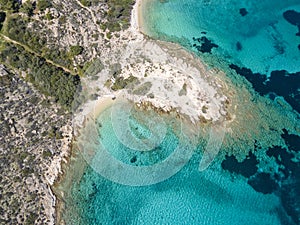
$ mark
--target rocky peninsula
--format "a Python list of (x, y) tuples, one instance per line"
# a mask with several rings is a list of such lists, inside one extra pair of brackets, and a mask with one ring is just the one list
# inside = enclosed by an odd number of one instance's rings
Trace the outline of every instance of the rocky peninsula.
[[(81, 125), (87, 115), (99, 105), (95, 104), (105, 96), (114, 99), (122, 96), (136, 103), (139, 108), (147, 104), (163, 113), (174, 111), (180, 115), (185, 116), (194, 124), (203, 125), (199, 128), (207, 131), (214, 124), (222, 125), (230, 137), (224, 140), (224, 154), (234, 149), (241, 149), (235, 154), (240, 161), (254, 148), (254, 140), (260, 141), (262, 149), (271, 145), (283, 145), (283, 141), (275, 130), (286, 128), (293, 132), (298, 125), (290, 122), (297, 117), (293, 114), (287, 115), (286, 119), (282, 119), (282, 112), (268, 100), (256, 95), (245, 80), (233, 74), (234, 82), (225, 73), (214, 67), (210, 67), (178, 45), (161, 41), (153, 40), (140, 32), (143, 21), (139, 13), (142, 1), (124, 0), (120, 1), (108, 0), (53, 0), (27, 0), (7, 8), (0, 4), (2, 13), (0, 41), (1, 47), (0, 59), (1, 129), (0, 146), (1, 164), (0, 187), (1, 193), (0, 222), (6, 224), (54, 224), (58, 216), (57, 200), (51, 189), (59, 177), (63, 178), (62, 162), (66, 163), (64, 172), (68, 172), (68, 164), (71, 153), (73, 134), (79, 131), (72, 126), (72, 121)], [(289, 106), (279, 99), (277, 103), (284, 110)], [(257, 131), (257, 127), (265, 127)]]

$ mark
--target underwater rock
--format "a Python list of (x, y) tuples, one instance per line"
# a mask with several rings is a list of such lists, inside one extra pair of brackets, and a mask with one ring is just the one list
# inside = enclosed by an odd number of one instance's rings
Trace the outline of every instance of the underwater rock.
[(254, 89), (262, 95), (264, 95), (268, 93), (268, 91), (266, 91), (266, 87), (264, 83), (265, 82), (267, 78), (266, 75), (261, 74), (252, 72), (251, 69), (243, 67), (240, 67), (234, 64), (230, 64), (229, 67), (234, 70), (240, 75), (241, 75), (247, 79), (252, 85)]
[(295, 178), (294, 178), (282, 186), (281, 196), (281, 201), (284, 208), (288, 215), (292, 218), (295, 223), (296, 224), (300, 224), (300, 188), (299, 190), (300, 184), (300, 180)]
[(242, 46), (240, 42), (238, 41), (236, 44), (236, 48), (239, 52), (240, 51), (242, 50)]
[(214, 43), (210, 40), (204, 36), (200, 38), (194, 38), (193, 36), (193, 41), (197, 41), (201, 45), (193, 44), (193, 48), (194, 46), (196, 48), (198, 52), (205, 53), (211, 53), (212, 48), (215, 48), (220, 47), (218, 45)]
[[(300, 112), (300, 97), (298, 93), (299, 84), (300, 80), (300, 72), (292, 73), (288, 73), (288, 72), (284, 70), (279, 70), (281, 71), (272, 71), (271, 74), (270, 78), (266, 83), (266, 91), (270, 92), (274, 92), (278, 95), (283, 96), (288, 103), (297, 111)], [(287, 85), (290, 88), (286, 88)], [(286, 84), (284, 85), (281, 84)]]
[[(278, 146), (275, 146), (269, 149), (268, 148), (267, 155), (270, 157), (274, 156), (278, 165), (282, 167), (279, 169), (279, 172), (282, 172), (284, 176), (283, 178), (287, 178), (292, 174), (297, 174), (297, 172), (299, 172), (300, 167), (294, 162), (292, 160), (294, 157), (294, 155), (287, 150)], [(283, 177), (279, 176), (278, 180), (283, 179), (281, 178)]]
[(135, 163), (137, 161), (137, 157), (135, 156), (133, 157), (132, 157), (130, 161), (131, 163)]
[(300, 36), (300, 13), (295, 11), (296, 10), (288, 10), (283, 13), (283, 17), (291, 24), (297, 26), (299, 30), (297, 34), (296, 32), (296, 36)]
[(247, 158), (242, 161), (243, 162), (238, 162), (238, 161), (234, 155), (228, 156), (226, 154), (225, 159), (221, 164), (221, 165), (224, 170), (228, 170), (229, 172), (234, 173), (240, 174), (245, 177), (248, 178), (249, 178), (256, 173), (258, 169), (257, 164), (258, 166), (258, 162), (256, 156), (251, 152), (250, 152)]
[(278, 186), (274, 179), (273, 179), (269, 173), (266, 173), (262, 172), (264, 173), (259, 173), (252, 177), (248, 180), (248, 183), (255, 191), (260, 192), (264, 194), (270, 194), (277, 190)]
[(289, 150), (293, 151), (298, 152), (300, 151), (300, 136), (292, 134), (289, 134), (287, 130), (285, 129), (283, 129), (284, 134), (281, 135), (289, 149)]
[[(293, 73), (289, 73), (284, 70), (278, 70), (272, 71), (269, 79), (267, 81), (267, 75), (258, 73), (253, 73), (250, 68), (240, 67), (230, 63), (229, 67), (234, 70), (239, 74), (246, 78), (252, 85), (255, 90), (261, 95), (265, 95), (269, 93), (275, 93), (279, 96), (283, 96), (286, 101), (297, 111), (300, 112), (300, 97), (298, 91), (300, 80), (300, 72)], [(290, 88), (286, 88), (287, 85)], [(286, 85), (281, 85), (284, 83)]]
[(248, 13), (249, 12), (245, 9), (247, 8), (240, 8), (239, 12), (241, 16), (246, 16)]

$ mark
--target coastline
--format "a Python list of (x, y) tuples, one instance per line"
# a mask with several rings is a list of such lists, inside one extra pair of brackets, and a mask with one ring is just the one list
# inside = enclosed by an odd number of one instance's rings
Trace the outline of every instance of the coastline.
[[(0, 156), (1, 160), (0, 193), (1, 212), (0, 221), (4, 224), (62, 224), (64, 219), (66, 225), (93, 224), (82, 220), (96, 219), (98, 225), (105, 221), (109, 224), (119, 215), (128, 215), (132, 218), (140, 218), (139, 206), (154, 214), (148, 204), (144, 204), (145, 196), (154, 199), (149, 193), (133, 193), (133, 199), (129, 198), (129, 192), (122, 192), (113, 188), (118, 185), (98, 175), (91, 165), (97, 165), (98, 148), (101, 143), (116, 160), (139, 166), (144, 162), (149, 163), (146, 154), (142, 156), (134, 150), (147, 150), (143, 146), (130, 148), (134, 142), (128, 134), (140, 137), (164, 136), (161, 122), (148, 117), (154, 115), (197, 128), (199, 144), (191, 160), (197, 166), (192, 166), (190, 171), (196, 174), (212, 163), (206, 172), (217, 170), (234, 180), (240, 177), (256, 190), (267, 188), (269, 179), (276, 186), (274, 194), (280, 198), (279, 209), (268, 212), (288, 212), (297, 203), (292, 186), (298, 180), (297, 173), (300, 160), (300, 116), (300, 98), (296, 84), (300, 82), (300, 68), (296, 62), (298, 58), (297, 27), (288, 21), (286, 15), (293, 11), (300, 12), (300, 5), (281, 1), (249, 4), (245, 1), (237, 1), (233, 4), (214, 1), (207, 2), (154, 0), (106, 1), (100, 2), (91, 0), (57, 1), (35, 7), (35, 1), (20, 2), (18, 10), (4, 10), (3, 32), (0, 71), (1, 119)], [(169, 151), (153, 151), (153, 164), (166, 159), (171, 152), (171, 146)], [(110, 107), (113, 98), (117, 100), (125, 100), (133, 107), (127, 112), (128, 107)], [(121, 210), (107, 211), (107, 215), (98, 220), (99, 211), (93, 214), (98, 207), (102, 210), (115, 206)], [(234, 171), (231, 165), (254, 175), (243, 178), (244, 173), (240, 170)], [(148, 120), (154, 132), (147, 132), (147, 125), (142, 123)], [(178, 188), (174, 177), (168, 181), (174, 188)], [(205, 188), (210, 192), (216, 190), (208, 184)], [(167, 127), (170, 132), (179, 126), (173, 126)], [(168, 196), (162, 191), (162, 202)], [(181, 137), (180, 132), (172, 132), (176, 137)], [(115, 203), (120, 195), (120, 208)], [(156, 213), (159, 203), (152, 206)], [(177, 217), (176, 209), (169, 213)], [(99, 197), (99, 202), (94, 201), (93, 196)], [(113, 158), (106, 160), (110, 166)], [(215, 196), (220, 202), (225, 198)], [(131, 224), (121, 219), (122, 224)], [(99, 187), (93, 191), (94, 183)], [(202, 191), (196, 183), (195, 188)], [(192, 182), (202, 180), (195, 178)], [(136, 212), (131, 215), (128, 210)]]
[[(49, 224), (65, 224), (62, 215), (64, 208), (64, 197), (65, 190), (70, 188), (72, 184), (74, 177), (77, 181), (81, 177), (83, 172), (87, 165), (82, 157), (78, 157), (79, 152), (75, 149), (71, 150), (71, 146), (67, 146), (68, 149), (52, 162), (48, 169), (50, 172), (46, 179), (50, 186), (50, 192), (52, 196), (51, 206), (49, 206), (49, 215), (51, 215), (50, 222)], [(134, 5), (131, 14), (130, 27), (129, 29), (133, 36), (138, 36), (140, 40), (144, 40), (144, 36), (141, 31), (142, 29), (141, 27), (143, 23), (142, 16), (140, 12), (141, 8), (142, 0), (137, 0)], [(84, 110), (85, 113), (82, 113), (80, 118), (81, 122), (79, 121), (82, 124), (86, 115), (92, 111), (97, 114), (104, 110), (112, 104), (116, 95), (111, 94), (106, 96), (102, 96), (100, 99), (95, 102), (90, 103)], [(70, 170), (76, 168), (76, 173), (70, 171)], [(74, 138), (71, 133), (72, 142)]]
[(131, 32), (136, 35), (141, 35), (141, 34), (145, 35), (145, 33), (147, 33), (145, 29), (145, 26), (142, 13), (143, 13), (143, 6), (149, 2), (147, 1), (152, 1), (150, 0), (136, 0), (131, 13), (130, 28)]
[[(98, 100), (86, 103), (79, 114), (74, 117), (74, 123), (80, 126), (82, 126), (90, 113), (98, 114), (113, 102), (112, 98), (125, 98), (134, 102), (139, 107), (149, 106), (157, 110), (161, 110), (163, 113), (167, 113), (173, 110), (173, 106), (169, 104), (174, 100), (174, 96), (170, 97), (169, 101), (165, 102), (160, 99), (152, 100), (137, 96), (133, 97), (128, 94), (121, 91), (118, 92), (104, 91)], [(182, 65), (182, 70), (186, 69), (187, 71), (189, 65), (184, 62), (185, 58), (194, 68), (189, 72), (195, 72), (195, 67), (204, 73), (206, 67), (198, 60), (194, 63), (195, 58), (192, 54), (185, 52), (183, 48), (177, 44), (160, 42), (154, 45), (154, 40), (151, 45), (147, 48), (152, 48), (153, 46), (164, 54), (165, 60), (171, 60), (167, 57), (174, 57), (167, 51), (177, 51), (181, 49), (180, 53), (183, 58), (176, 58), (172, 64), (177, 64)], [(142, 14), (143, 6), (148, 0), (137, 0), (133, 7), (131, 15), (130, 27), (126, 32), (126, 37), (134, 43), (143, 44), (147, 38), (143, 33), (145, 28)], [(66, 159), (61, 161), (63, 164), (62, 169), (58, 168), (54, 176), (50, 179), (52, 183), (56, 180), (54, 186), (59, 186), (63, 179), (65, 178), (66, 170), (68, 170), (69, 164), (77, 150), (73, 150)], [(184, 112), (186, 113), (180, 113), (175, 106), (176, 113), (180, 114), (188, 120), (191, 119), (192, 122), (195, 122), (197, 115), (189, 113), (189, 109)], [(182, 83), (182, 81), (176, 78), (173, 82), (178, 83), (176, 82)], [(171, 74), (172, 66), (166, 68)], [(60, 201), (58, 197), (56, 205), (60, 205)], [(76, 130), (73, 135), (76, 139)], [(135, 71), (137, 75), (141, 71)], [(192, 89), (196, 85), (190, 85)], [(132, 71), (127, 71), (128, 75)], [(171, 95), (175, 95), (175, 91), (173, 94), (171, 91)], [(162, 73), (162, 71), (157, 71), (158, 73)], [(193, 98), (196, 96), (189, 96)], [(195, 91), (199, 93), (199, 90)], [(185, 104), (183, 101), (181, 104)]]
[[(209, 96), (204, 96), (205, 101), (214, 100), (215, 96), (217, 100), (221, 99), (223, 93), (228, 92), (230, 96), (229, 100), (230, 101), (230, 111), (231, 113), (228, 120), (234, 122), (232, 126), (233, 131), (230, 130), (231, 134), (233, 138), (240, 133), (245, 133), (242, 129), (245, 124), (250, 123), (246, 121), (247, 116), (243, 116), (243, 112), (237, 112), (236, 109), (239, 105), (239, 103), (243, 103), (244, 99), (240, 98), (241, 99), (233, 99), (237, 98), (239, 93), (242, 93), (245, 88), (237, 91), (235, 91), (236, 87), (233, 85), (229, 87), (227, 86), (229, 82), (227, 84), (228, 78), (223, 78), (226, 82), (220, 81), (219, 84), (216, 80), (221, 78), (215, 78), (217, 79), (210, 82), (215, 83), (214, 87), (218, 87), (222, 91), (221, 93), (207, 92)], [(160, 41), (152, 41), (151, 45), (145, 46), (149, 49), (153, 49), (154, 43), (161, 48), (157, 50), (158, 52), (161, 50), (170, 51), (170, 46), (174, 48), (174, 54), (168, 52), (168, 57), (170, 56), (177, 57), (173, 59), (168, 59), (170, 63), (170, 61), (175, 65), (182, 65), (186, 66), (179, 69), (185, 68), (184, 69), (189, 72), (194, 70), (189, 70), (190, 64), (195, 64), (195, 68), (196, 68), (204, 74), (204, 78), (208, 80), (212, 78), (208, 78), (212, 73), (219, 75), (225, 74), (223, 72), (215, 70), (207, 70), (206, 65), (199, 59), (192, 56), (194, 55), (186, 51), (180, 46), (176, 44), (169, 44), (164, 42), (160, 43)], [(127, 37), (130, 43), (134, 45), (136, 41), (145, 44), (147, 36), (146, 37), (144, 33), (145, 29), (145, 25), (142, 16), (143, 5), (145, 1), (152, 1), (150, 0), (144, 0), (142, 4), (142, 0), (137, 0), (132, 10), (131, 17), (131, 26), (127, 31)], [(79, 122), (84, 122), (84, 118), (90, 114), (88, 113), (98, 114), (107, 107), (113, 102), (112, 97), (115, 97), (119, 92), (106, 91), (107, 96), (101, 95), (99, 99), (88, 104), (84, 106)], [(152, 99), (139, 96), (134, 98), (128, 94), (126, 97), (136, 103), (137, 105), (149, 102), (156, 108), (162, 109), (163, 112), (168, 112), (172, 109), (172, 105), (168, 102), (160, 101), (160, 99), (150, 100)], [(125, 79), (132, 73), (140, 79), (144, 79), (144, 75), (143, 72), (148, 68), (152, 68), (154, 63), (153, 63), (147, 67), (142, 66), (138, 66), (134, 68), (136, 70), (128, 70), (121, 74)], [(169, 72), (173, 70), (173, 67), (166, 66), (162, 71), (158, 70), (154, 71), (155, 73), (167, 75), (165, 76), (170, 79), (175, 83), (184, 84), (179, 79), (172, 77), (173, 76), (168, 77), (166, 71)], [(75, 149), (69, 157), (70, 160), (64, 161), (67, 165), (63, 166), (62, 179), (66, 179), (66, 173), (71, 173), (74, 171), (69, 171), (72, 157), (75, 158), (76, 152), (75, 154)], [(265, 109), (261, 106), (262, 109), (258, 109), (254, 104), (249, 104), (249, 108), (253, 107), (252, 110), (254, 117), (260, 118), (260, 110)], [(81, 167), (78, 172), (74, 175), (71, 174), (70, 179), (76, 178), (77, 180), (82, 174), (80, 171), (83, 171), (85, 167)], [(194, 85), (190, 85), (191, 90), (197, 90), (194, 92), (204, 92), (209, 89), (209, 84), (202, 89), (193, 89)], [(242, 152), (236, 152), (237, 157), (243, 158), (247, 152), (240, 150)], [(57, 199), (56, 203), (57, 207), (64, 207), (61, 205), (64, 200)], [(57, 208), (56, 212), (58, 220), (60, 218), (59, 214), (63, 212), (60, 211), (61, 208)], [(198, 96), (194, 95), (190, 95), (191, 101), (197, 99)], [(250, 137), (253, 134), (250, 134), (243, 139), (250, 140), (254, 139)], [(178, 49), (182, 50), (184, 57), (178, 54)], [(230, 141), (224, 144), (235, 146), (235, 144)], [(249, 99), (251, 98), (250, 94), (246, 95), (245, 99)], [(255, 130), (255, 126), (251, 123), (251, 130)], [(257, 137), (262, 136), (260, 137), (267, 136), (264, 134), (257, 134)], [(188, 110), (186, 110), (188, 117), (192, 113)], [(225, 109), (224, 111), (222, 116), (227, 117)], [(235, 120), (235, 114), (237, 114), (239, 118), (238, 120)], [(252, 142), (249, 142), (249, 149), (251, 149)], [(239, 131), (240, 128), (241, 132), (234, 132), (235, 130)], [(114, 39), (111, 41), (118, 41), (118, 39)], [(174, 100), (174, 98), (170, 98), (169, 100)], [(68, 181), (70, 185), (72, 180)], [(226, 97), (223, 101), (227, 101)], [(198, 110), (202, 110), (200, 106)], [(205, 118), (201, 121), (201, 122), (205, 121)], [(180, 104), (185, 105), (185, 104), (179, 102)], [(157, 59), (159, 63), (160, 58)], [(158, 63), (154, 65), (160, 65)], [(190, 90), (188, 93), (191, 94)], [(143, 75), (139, 77), (138, 75)], [(251, 121), (251, 117), (249, 121)], [(236, 137), (237, 139), (240, 137)]]
[(141, 29), (142, 21), (142, 15), (141, 17), (140, 12), (141, 8), (142, 0), (136, 0), (135, 4), (134, 5), (131, 13), (130, 26), (130, 30), (134, 33), (139, 33), (140, 29)]
[[(81, 112), (74, 116), (73, 125), (83, 126), (85, 120), (92, 113), (94, 115), (98, 114), (115, 101), (111, 98), (124, 98), (133, 101), (139, 107), (149, 106), (164, 113), (169, 113), (175, 109), (176, 113), (182, 115), (184, 119), (189, 120), (196, 125), (200, 120), (196, 122), (199, 111), (190, 113), (187, 107), (184, 113), (178, 111), (170, 102), (175, 102), (176, 95), (179, 90), (176, 89), (169, 93), (172, 95), (165, 101), (159, 98), (157, 99), (144, 98), (141, 96), (132, 96), (129, 94), (122, 91), (113, 92), (108, 90), (103, 90), (97, 100), (90, 101), (84, 105)], [(192, 73), (194, 73), (199, 70), (204, 74), (206, 70), (205, 66), (198, 59), (195, 63), (195, 58), (193, 54), (185, 52), (183, 48), (177, 44), (155, 41), (151, 41), (147, 48), (152, 49), (153, 47), (164, 55), (163, 57), (166, 62), (171, 60), (173, 65), (177, 65), (181, 66), (180, 70), (186, 70)], [(66, 188), (70, 187), (70, 182), (73, 177), (70, 171), (69, 172), (72, 163), (79, 151), (73, 148), (69, 155), (65, 159), (60, 161), (62, 164), (50, 181), (55, 181), (53, 186), (56, 191), (56, 221), (61, 222), (60, 212), (63, 207), (64, 202), (63, 198), (63, 191), (61, 187), (67, 184)], [(143, 35), (144, 27), (144, 22), (142, 16), (143, 5), (142, 0), (137, 0), (132, 10), (131, 17), (131, 25), (128, 30), (125, 31), (127, 39), (134, 45), (136, 43), (139, 45), (147, 42), (147, 36)], [(183, 85), (182, 80), (171, 76), (173, 70), (172, 65), (165, 68), (173, 82)], [(188, 101), (191, 98), (196, 100), (196, 95), (188, 95)], [(146, 69), (142, 67), (135, 71), (135, 74), (140, 74), (140, 69), (144, 70)], [(125, 71), (124, 77), (129, 75), (132, 71)], [(198, 85), (191, 84), (188, 86), (192, 89)], [(76, 129), (73, 133), (73, 140), (76, 139)], [(180, 55), (172, 52), (180, 50)], [(184, 101), (178, 104), (187, 105)], [(201, 90), (195, 89), (194, 92), (197, 93)], [(163, 73), (163, 71), (158, 70), (157, 73)], [(200, 83), (205, 82), (204, 80), (199, 80)], [(208, 90), (210, 85), (205, 85)], [(159, 63), (160, 59), (154, 59)], [(76, 177), (80, 177), (80, 172)], [(215, 94), (211, 93), (209, 94), (213, 96)], [(198, 108), (201, 112), (201, 107)], [(112, 40), (117, 42), (118, 40)], [(207, 71), (210, 73), (213, 71)], [(157, 86), (162, 83), (158, 83)], [(154, 65), (151, 64), (150, 67)]]
[[(79, 182), (85, 169), (87, 164), (84, 158), (82, 157), (80, 152), (76, 148), (69, 149), (69, 154), (64, 157), (60, 159), (59, 163), (53, 163), (52, 169), (54, 169), (54, 175), (52, 172), (50, 179), (48, 177), (47, 181), (51, 182), (51, 189), (55, 197), (54, 202), (55, 212), (56, 213), (52, 212), (55, 216), (53, 224), (65, 224), (62, 216), (64, 209), (66, 194), (70, 194), (69, 191), (71, 188), (73, 182)], [(96, 101), (88, 102), (86, 105), (85, 110), (78, 115), (76, 115), (74, 120), (73, 126), (83, 126), (85, 122), (86, 118), (92, 117), (99, 114), (112, 104), (114, 103), (115, 95), (107, 95), (109, 96), (104, 96)], [(76, 141), (76, 133), (75, 131), (71, 142)], [(74, 123), (79, 123), (75, 125)]]

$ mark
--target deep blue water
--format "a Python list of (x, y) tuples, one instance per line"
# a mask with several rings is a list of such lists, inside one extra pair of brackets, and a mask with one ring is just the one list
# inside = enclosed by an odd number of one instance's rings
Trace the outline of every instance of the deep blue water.
[[(173, 0), (165, 2), (149, 1), (148, 6), (144, 8), (144, 16), (147, 12), (146, 26), (148, 34), (153, 37), (179, 43), (188, 49), (194, 52), (209, 63), (212, 64), (219, 59), (224, 62), (221, 68), (226, 71), (233, 71), (247, 79), (252, 84), (254, 91), (275, 101), (279, 95), (296, 111), (300, 113), (300, 2), (296, 0), (286, 1), (254, 1), (226, 1), (192, 0), (186, 1)], [(247, 183), (256, 191), (264, 194), (275, 193), (279, 196), (283, 207), (295, 224), (300, 224), (300, 169), (299, 160), (295, 156), (300, 151), (300, 136), (290, 134), (284, 129), (282, 135), (287, 147), (273, 146), (266, 151), (265, 160), (275, 159), (280, 168), (277, 172), (266, 172), (258, 167), (259, 160), (251, 151), (247, 159), (240, 163), (236, 160), (234, 155), (227, 156), (221, 165), (223, 169), (235, 174), (239, 174), (247, 178)], [(290, 224), (286, 220), (283, 224)], [(262, 151), (258, 147), (256, 151)]]
[(203, 53), (212, 53), (222, 58), (226, 58), (229, 62), (251, 69), (253, 73), (258, 73), (270, 75), (271, 71), (278, 70), (286, 70), (291, 73), (299, 72), (300, 68), (300, 58), (298, 46), (300, 43), (299, 30), (298, 30), (300, 6), (299, 1), (295, 0), (279, 1), (280, 0), (271, 1), (263, 0), (241, 1), (237, 0), (227, 1), (191, 0), (185, 1), (173, 0), (160, 3), (158, 0), (152, 0), (144, 10), (145, 22), (148, 32), (152, 36), (180, 42), (195, 51)]
[[(89, 166), (78, 184), (74, 183), (71, 190), (73, 214), (68, 216), (69, 224), (197, 224), (300, 224), (300, 165), (299, 161), (300, 137), (284, 129), (280, 131), (284, 146), (272, 146), (268, 149), (261, 149), (259, 143), (255, 141), (255, 149), (240, 163), (234, 155), (226, 155), (225, 159), (217, 158), (209, 168), (201, 173), (197, 170), (202, 151), (206, 143), (205, 139), (197, 145), (198, 149), (187, 164), (175, 175), (159, 183), (147, 186), (136, 187), (119, 184), (106, 179)], [(249, 82), (257, 94), (275, 101), (278, 96), (282, 96), (295, 112), (300, 113), (300, 0), (275, 1), (259, 0), (246, 1), (196, 0), (170, 0), (166, 1), (152, 0), (143, 8), (148, 36), (178, 43), (195, 53), (210, 65), (214, 65), (214, 61), (222, 61), (221, 67), (230, 77), (230, 73), (236, 73), (245, 78), (245, 82)], [(144, 166), (156, 163), (167, 158), (180, 142), (174, 131), (170, 127), (160, 147), (161, 154), (157, 156), (156, 152), (138, 153), (127, 147), (115, 138), (109, 115), (106, 115), (99, 129), (103, 145), (107, 146), (112, 156), (129, 165)], [(149, 136), (142, 126), (131, 122), (131, 129), (139, 127), (134, 135), (141, 138)], [(262, 161), (269, 163), (275, 167), (268, 170), (259, 167)]]
[(300, 76), (300, 4), (298, 0), (278, 1), (280, 0), (270, 1), (265, 0), (261, 1), (238, 1), (240, 0), (229, 1), (189, 0), (184, 2), (177, 0), (168, 1), (161, 3), (157, 0), (149, 1), (148, 6), (144, 8), (145, 22), (149, 35), (153, 37), (167, 40), (177, 42), (205, 58), (205, 54), (211, 54), (215, 57), (226, 61), (229, 66), (242, 76), (252, 83), (254, 89), (263, 95), (271, 93), (276, 95), (283, 96), (294, 109), (300, 112), (300, 94), (299, 90)]
[(79, 184), (73, 186), (73, 197), (82, 221), (79, 223), (78, 219), (69, 221), (72, 224), (208, 224), (275, 224), (281, 224), (285, 221), (290, 221), (281, 205), (276, 195), (266, 195), (257, 192), (243, 181), (233, 181), (231, 177), (227, 174), (219, 171), (210, 169), (200, 173), (195, 169), (198, 165), (198, 158), (195, 157), (177, 174), (164, 182), (149, 186), (139, 187), (130, 187), (114, 183), (102, 177), (90, 168), (87, 169)]
[[(82, 154), (89, 164), (79, 182), (73, 183), (70, 193), (71, 199), (67, 199), (67, 211), (65, 215), (68, 224), (186, 224), (293, 224), (291, 217), (297, 218), (297, 199), (299, 194), (297, 177), (300, 171), (299, 163), (293, 162), (294, 154), (298, 149), (300, 138), (295, 135), (290, 135), (285, 131), (282, 135), (290, 150), (275, 147), (267, 151), (266, 157), (274, 157), (283, 170), (270, 174), (259, 169), (257, 156), (251, 152), (244, 161), (238, 162), (233, 155), (226, 156), (224, 162), (217, 157), (212, 165), (206, 170), (202, 172), (197, 171), (202, 156), (201, 151), (206, 145), (206, 141), (200, 141), (191, 158), (180, 171), (173, 176), (151, 185), (130, 186), (121, 184), (113, 181), (101, 171), (97, 171), (97, 164), (104, 155), (98, 152), (90, 161), (88, 155), (92, 144), (97, 149), (101, 145), (97, 142), (93, 143), (93, 132), (88, 135), (81, 134), (86, 138), (84, 142), (89, 144), (87, 151)], [(116, 159), (129, 165), (139, 167), (155, 165), (170, 155), (179, 144), (178, 133), (169, 127), (160, 145), (152, 151), (144, 152), (135, 151), (122, 143), (117, 136), (113, 126), (110, 107), (97, 116), (97, 139), (108, 152)], [(137, 137), (145, 132), (138, 120), (130, 117), (132, 134)], [(135, 174), (123, 173), (127, 181), (134, 180)], [(120, 172), (115, 166), (115, 176), (119, 176)], [(286, 180), (290, 181), (280, 183)]]

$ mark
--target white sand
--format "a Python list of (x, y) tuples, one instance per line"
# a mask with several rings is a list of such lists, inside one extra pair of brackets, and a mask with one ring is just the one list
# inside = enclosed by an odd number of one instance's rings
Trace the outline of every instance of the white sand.
[[(120, 32), (120, 37), (112, 37), (111, 41), (111, 48), (107, 48), (104, 43), (101, 52), (101, 60), (105, 67), (98, 75), (98, 80), (86, 78), (86, 85), (84, 88), (90, 93), (97, 93), (100, 97), (96, 100), (92, 100), (81, 107), (82, 111), (76, 113), (74, 121), (76, 125), (83, 125), (84, 120), (92, 111), (95, 115), (113, 103), (112, 97), (124, 96), (132, 100), (138, 104), (146, 102), (150, 102), (154, 106), (164, 111), (168, 111), (174, 109), (179, 113), (187, 115), (191, 121), (196, 122), (201, 118), (215, 122), (215, 123), (224, 122), (226, 116), (225, 101), (235, 94), (228, 92), (225, 96), (224, 90), (228, 89), (220, 77), (222, 74), (220, 71), (208, 70), (201, 60), (195, 57), (178, 45), (159, 41), (150, 40), (141, 33), (142, 28), (141, 7), (141, 0), (137, 0), (132, 11), (131, 22), (131, 26), (128, 30)], [(121, 72), (119, 76), (126, 78), (133, 76), (139, 79), (140, 84), (115, 92), (104, 85), (107, 80), (115, 81), (110, 73), (109, 66), (118, 63), (121, 65)], [(150, 83), (151, 87), (147, 89), (142, 86)], [(232, 110), (231, 118), (235, 118), (234, 112), (236, 111)], [(51, 178), (48, 183), (54, 183)], [(53, 171), (54, 175), (59, 172)]]
[[(224, 120), (226, 113), (223, 107), (224, 103), (227, 98), (223, 95), (218, 93), (222, 84), (219, 80), (213, 79), (212, 71), (207, 71), (202, 62), (186, 52), (175, 52), (182, 48), (174, 44), (165, 44), (161, 46), (156, 42), (143, 39), (141, 41), (140, 31), (143, 30), (142, 17), (142, 4), (141, 0), (137, 0), (132, 12), (131, 21), (131, 26), (130, 30), (132, 34), (138, 36), (137, 40), (131, 42), (128, 45), (121, 62), (123, 68), (121, 76), (126, 78), (131, 75), (139, 78), (142, 83), (150, 82), (152, 85), (150, 90), (142, 96), (133, 95), (128, 93), (128, 98), (138, 102), (151, 102), (154, 106), (167, 111), (174, 109), (183, 114), (188, 115), (193, 122), (197, 121), (201, 117), (213, 121)], [(155, 98), (150, 98), (145, 95), (152, 93)], [(171, 48), (177, 49), (172, 52)], [(140, 58), (144, 61), (139, 62)], [(134, 88), (139, 89), (139, 86)]]
[[(115, 92), (104, 86), (105, 80), (111, 80), (113, 84), (115, 80), (109, 72), (109, 68), (102, 70), (98, 76), (98, 80), (87, 81), (87, 89), (92, 93), (97, 93), (100, 97), (121, 94), (139, 104), (144, 103), (150, 103), (155, 107), (167, 112), (171, 110), (175, 110), (179, 113), (188, 116), (192, 122), (199, 122), (200, 118), (215, 122), (225, 120), (226, 112), (224, 103), (227, 98), (222, 92), (223, 83), (218, 78), (218, 72), (206, 69), (204, 64), (198, 59), (178, 45), (159, 41), (150, 40), (139, 31), (143, 28), (141, 12), (142, 5), (141, 0), (137, 0), (133, 8), (131, 18), (131, 25), (129, 29), (120, 33), (120, 37), (113, 37), (110, 42), (114, 43), (109, 53), (103, 55), (102, 61), (107, 62), (111, 64), (116, 63), (121, 64), (121, 73), (117, 76), (122, 76), (124, 79), (133, 76), (139, 79), (139, 85), (133, 84), (122, 90)], [(95, 104), (103, 104), (97, 100), (89, 103), (83, 107), (83, 111), (88, 111), (93, 110)], [(147, 89), (144, 85), (152, 86)]]

